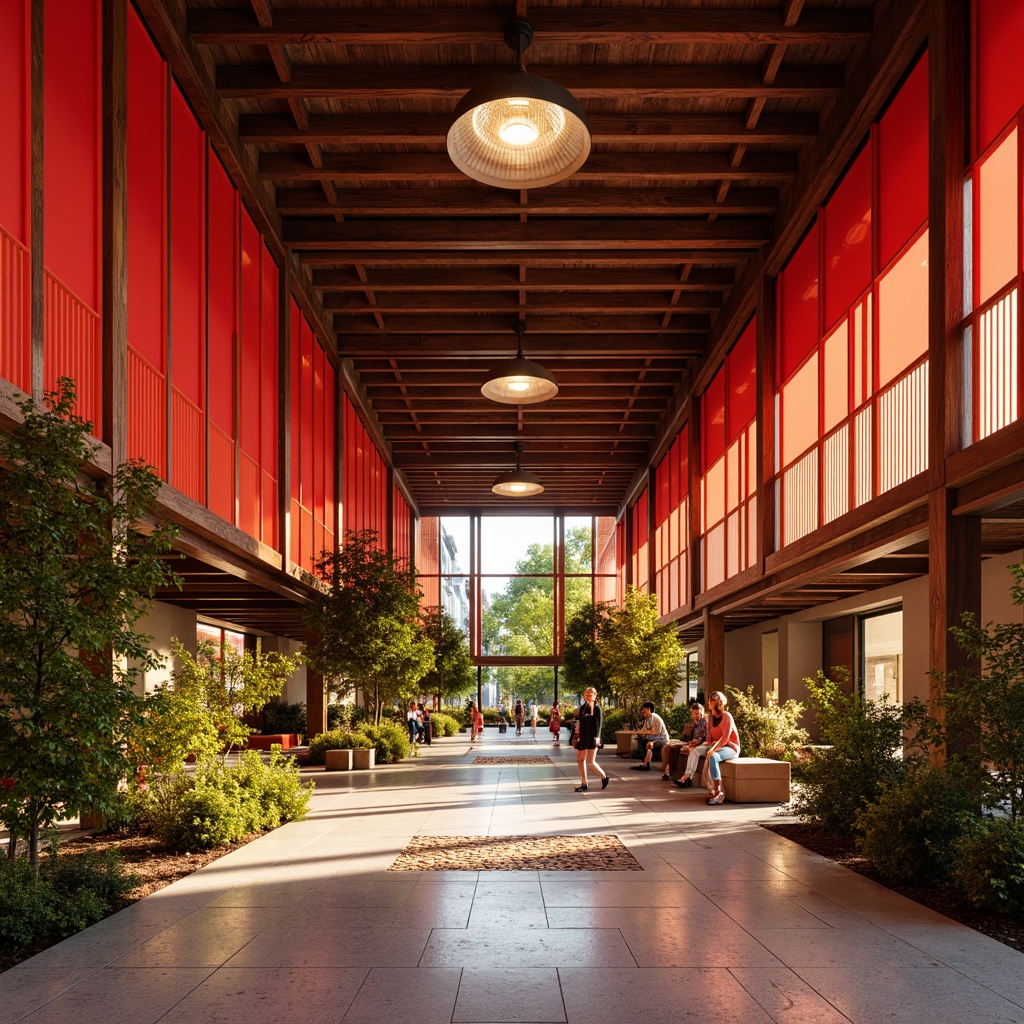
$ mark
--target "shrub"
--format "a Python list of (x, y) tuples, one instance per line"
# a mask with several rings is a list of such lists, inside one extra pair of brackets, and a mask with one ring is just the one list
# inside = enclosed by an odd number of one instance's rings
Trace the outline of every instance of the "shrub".
[(41, 862), (38, 876), (27, 859), (0, 860), (0, 948), (12, 951), (29, 946), (41, 939), (66, 937), (100, 920), (114, 903), (138, 886), (138, 879), (125, 871), (115, 850), (100, 855), (91, 851), (83, 854), (55, 856)]
[(843, 673), (838, 681), (830, 680), (819, 671), (817, 679), (805, 679), (812, 703), (821, 724), (823, 740), (831, 746), (813, 750), (801, 772), (801, 784), (795, 795), (794, 808), (799, 816), (833, 833), (848, 834), (856, 830), (857, 814), (865, 804), (876, 803), (884, 787), (898, 784), (911, 757), (909, 753), (902, 758), (905, 729), (918, 727), (925, 714), (923, 706), (916, 702), (905, 707), (885, 700), (871, 701), (845, 691)]
[(365, 725), (360, 729), (361, 733), (367, 737), (376, 748), (375, 763), (380, 764), (390, 764), (395, 763), (409, 756), (412, 751), (407, 729), (397, 724), (383, 723), (379, 726)]
[(276, 748), (271, 754), (269, 763), (264, 763), (257, 751), (245, 751), (238, 764), (227, 771), (239, 786), (241, 808), (246, 826), (246, 832), (258, 831), (275, 828), (287, 820), (299, 820), (305, 816), (312, 790), (312, 784), (303, 785), (300, 779), (298, 767), (293, 759), (284, 757)]
[(443, 713), (433, 713), (430, 720), (433, 724), (433, 736), (446, 737), (457, 735), (461, 728), (461, 723), (455, 718), (450, 715)]
[(615, 732), (629, 727), (628, 718), (628, 712), (621, 708), (605, 708), (603, 714), (601, 736), (602, 743), (606, 745), (614, 745), (616, 741)]
[(693, 720), (689, 702), (675, 705), (662, 715), (671, 736), (678, 739), (682, 737), (684, 729)]
[(797, 750), (808, 742), (808, 733), (798, 725), (799, 719), (804, 710), (804, 704), (791, 699), (780, 705), (772, 693), (766, 693), (763, 704), (752, 685), (744, 693), (728, 686), (729, 708), (735, 720), (743, 754), (749, 756), (791, 761), (795, 756)]
[(366, 709), (353, 703), (329, 703), (327, 709), (327, 723), (329, 731), (351, 731), (367, 720)]
[[(493, 725), (498, 723), (499, 717), (497, 708), (486, 707), (481, 710), (485, 725), (488, 724)], [(511, 712), (507, 710), (507, 718), (511, 718)]]
[(936, 767), (923, 763), (908, 767), (903, 782), (883, 788), (876, 803), (865, 805), (856, 815), (856, 829), (861, 835), (858, 845), (882, 876), (891, 881), (937, 886), (948, 880), (954, 865), (956, 844), (970, 824), (976, 801), (954, 765)]
[(305, 734), (307, 730), (306, 706), (303, 702), (291, 703), (270, 702), (263, 708), (264, 733), (269, 734)]
[(985, 818), (975, 823), (968, 833), (957, 842), (954, 872), (954, 880), (971, 903), (980, 908), (1018, 917), (1024, 916), (1024, 822), (997, 818)]
[(308, 764), (313, 765), (325, 765), (326, 750), (339, 749), (370, 748), (375, 744), (362, 732), (335, 730), (319, 734), (310, 740), (308, 750)]
[(195, 776), (180, 775), (160, 780), (157, 802), (151, 817), (151, 829), (170, 850), (184, 852), (221, 846), (241, 838), (249, 831), (249, 815), (242, 805), (242, 796), (238, 784), (224, 772), (211, 769), (201, 769)]

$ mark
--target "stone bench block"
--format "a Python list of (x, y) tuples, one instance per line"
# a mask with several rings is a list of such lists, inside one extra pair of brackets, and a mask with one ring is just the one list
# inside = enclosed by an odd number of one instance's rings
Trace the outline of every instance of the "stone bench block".
[(740, 757), (721, 762), (720, 767), (725, 795), (728, 801), (736, 803), (787, 803), (790, 799), (790, 763), (783, 761), (776, 761), (764, 758)]
[(351, 771), (353, 768), (353, 749), (332, 749), (325, 752), (325, 770), (330, 771)]

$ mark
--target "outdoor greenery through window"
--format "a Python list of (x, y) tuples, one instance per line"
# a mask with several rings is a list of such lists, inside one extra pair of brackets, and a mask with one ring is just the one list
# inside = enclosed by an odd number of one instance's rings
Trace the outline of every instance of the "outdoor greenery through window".
[(468, 635), (474, 664), (482, 666), (485, 694), (514, 694), (546, 704), (553, 700), (556, 668), (564, 649), (564, 624), (579, 608), (595, 600), (608, 600), (615, 592), (614, 521), (610, 518), (546, 516), (464, 516), (422, 520), (417, 562), (420, 582), (429, 604), (431, 594)]

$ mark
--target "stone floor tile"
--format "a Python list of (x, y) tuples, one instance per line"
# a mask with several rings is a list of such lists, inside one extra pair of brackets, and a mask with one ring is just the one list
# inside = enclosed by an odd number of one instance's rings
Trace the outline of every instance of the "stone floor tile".
[(614, 930), (562, 930), (522, 929), (509, 927), (496, 930), (434, 930), (420, 963), (425, 967), (460, 967), (499, 963), (509, 963), (521, 968), (541, 968), (554, 966), (635, 967), (635, 962), (620, 933)]
[(560, 1024), (566, 1020), (557, 970), (550, 968), (528, 969), (491, 969), (466, 967), (463, 971), (452, 1024), (488, 1021), (494, 1024)]
[(161, 1018), (160, 1024), (244, 1024), (300, 1019), (303, 1024), (335, 1024), (349, 1007), (369, 971), (365, 968), (317, 969), (288, 969), (271, 972), (255, 969), (221, 968), (211, 975)]
[(12, 1024), (65, 991), (74, 987), (95, 972), (94, 967), (72, 970), (39, 968), (34, 970), (13, 969), (0, 974), (0, 1024)]
[(278, 929), (270, 929), (257, 936), (227, 962), (227, 966), (262, 968), (415, 967), (419, 962), (430, 934), (427, 928), (412, 929), (403, 926), (375, 927), (372, 911), (367, 911), (362, 921), (356, 920), (347, 927), (328, 926), (319, 927), (313, 921)]
[(210, 969), (175, 969), (147, 968), (139, 969), (110, 967), (94, 973), (73, 988), (66, 990), (24, 1019), (27, 1024), (153, 1024), (210, 975)]
[(937, 965), (937, 961), (913, 946), (879, 929), (860, 928), (851, 930), (791, 929), (762, 930), (758, 932), (758, 941), (773, 952), (782, 962), (793, 969), (838, 967), (853, 968), (870, 973), (896, 963), (903, 967), (925, 968)]
[(848, 1019), (804, 981), (788, 969), (772, 968), (735, 967), (730, 969), (730, 973), (776, 1024), (848, 1024)]
[(876, 1024), (880, 1021), (895, 1020), (905, 1024), (1024, 1024), (1024, 1008), (979, 985), (955, 971), (943, 967), (917, 968), (894, 961), (893, 966), (877, 970), (866, 976), (864, 970), (856, 967), (797, 969), (796, 973), (854, 1024)]
[(694, 922), (693, 928), (671, 933), (647, 927), (622, 929), (622, 935), (639, 967), (720, 968), (745, 966), (764, 967), (781, 967), (780, 960), (755, 937), (734, 923), (728, 922), (711, 925)]
[(370, 972), (345, 1015), (334, 1018), (348, 1024), (450, 1024), (454, 1010), (462, 971), (458, 969), (408, 969), (378, 968)]
[(602, 1021), (627, 1021), (662, 1016), (667, 1020), (721, 1021), (730, 1024), (772, 1024), (771, 1018), (726, 970), (676, 970), (666, 969), (628, 970), (559, 969), (559, 973), (568, 1024), (591, 1024)]

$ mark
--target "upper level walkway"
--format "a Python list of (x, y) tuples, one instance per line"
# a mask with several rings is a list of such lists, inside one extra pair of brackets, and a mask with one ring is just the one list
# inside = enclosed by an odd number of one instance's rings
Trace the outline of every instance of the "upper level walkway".
[[(366, 773), (316, 773), (317, 789), (307, 821), (286, 825), (0, 976), (0, 1023), (75, 1024), (258, 1024), (288, 1020), (309, 1024), (493, 1024), (497, 1022), (718, 1021), (733, 1024), (876, 1024), (887, 1021), (939, 1024), (1024, 1022), (1024, 955), (901, 897), (756, 825), (774, 811), (766, 806), (706, 806), (704, 790), (680, 790), (602, 753), (612, 784), (578, 795), (574, 752), (526, 729), (522, 737), (489, 735), (473, 749), (465, 736), (435, 742), (420, 758)], [(615, 836), (637, 863), (629, 870), (562, 870), (478, 871), (473, 836)], [(388, 870), (414, 837), (463, 837), (446, 872)], [(474, 764), (479, 756), (551, 756), (550, 764)]]

